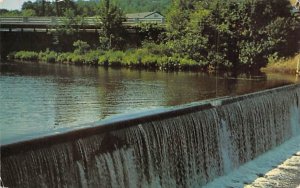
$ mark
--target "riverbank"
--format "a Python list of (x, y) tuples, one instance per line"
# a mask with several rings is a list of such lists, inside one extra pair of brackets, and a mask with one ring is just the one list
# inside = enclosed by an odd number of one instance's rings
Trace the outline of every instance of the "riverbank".
[[(6, 57), (10, 60), (17, 61), (27, 61), (36, 62), (53, 63), (100, 66), (107, 67), (121, 67), (137, 69), (155, 70), (172, 71), (197, 71), (208, 72), (215, 71), (215, 67), (205, 61), (199, 62), (179, 55), (164, 55), (165, 52), (160, 52), (161, 49), (138, 48), (140, 49), (131, 49), (126, 51), (112, 50), (107, 51), (95, 50), (89, 50), (84, 53), (70, 52), (57, 52), (48, 50), (39, 52), (31, 51), (20, 51), (11, 53)], [(284, 58), (277, 60), (270, 59), (266, 67), (261, 68), (260, 71), (267, 73), (296, 74), (297, 70), (297, 64), (300, 58), (300, 53), (295, 56), (290, 58)], [(230, 71), (230, 69), (220, 65), (219, 70), (224, 71)]]
[(8, 54), (8, 60), (15, 60), (40, 62), (55, 63), (69, 64), (84, 65), (92, 65), (108, 67), (126, 67), (130, 68), (158, 70), (175, 71), (204, 71), (208, 69), (208, 65), (203, 62), (197, 62), (193, 60), (186, 57), (174, 56), (175, 55), (169, 56), (161, 54), (157, 51), (153, 51), (145, 48), (135, 49), (124, 51), (112, 51), (90, 50), (85, 53), (67, 52), (58, 53), (58, 52), (48, 50), (39, 52), (29, 51), (20, 51)]
[(284, 58), (279, 60), (275, 62), (269, 62), (266, 67), (261, 68), (262, 73), (263, 72), (272, 73), (277, 73), (292, 74), (296, 74), (297, 70), (297, 64), (300, 59), (300, 53), (295, 56), (290, 58)]

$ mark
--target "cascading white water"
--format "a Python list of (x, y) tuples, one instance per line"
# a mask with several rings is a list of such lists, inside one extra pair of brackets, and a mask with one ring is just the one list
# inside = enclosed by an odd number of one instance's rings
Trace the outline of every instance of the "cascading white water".
[(292, 135), (295, 136), (299, 136), (300, 134), (300, 106), (299, 106), (293, 105), (295, 106), (292, 106), (290, 110), (291, 114), (290, 118), (291, 122)]
[(1, 163), (1, 176), (6, 186), (15, 187), (131, 187), (200, 187), (217, 177), (228, 173), (244, 163), (277, 146), (294, 135), (300, 135), (300, 87), (292, 86), (278, 89), (274, 89), (260, 93), (222, 100), (219, 105), (215, 105), (201, 110), (195, 110), (182, 113), (178, 111), (178, 115), (168, 115), (152, 120), (148, 118), (146, 123), (138, 123), (129, 127), (116, 129), (111, 131), (88, 136), (65, 142), (58, 143), (45, 147), (32, 148), (22, 152), (15, 151), (11, 154), (4, 154)]
[(222, 120), (220, 124), (219, 133), (219, 140), (220, 154), (222, 159), (224, 171), (224, 174), (228, 174), (230, 172), (236, 167), (239, 166), (235, 163), (237, 163), (238, 159), (237, 160), (235, 154), (237, 151), (234, 144), (231, 141), (231, 134), (225, 121)]

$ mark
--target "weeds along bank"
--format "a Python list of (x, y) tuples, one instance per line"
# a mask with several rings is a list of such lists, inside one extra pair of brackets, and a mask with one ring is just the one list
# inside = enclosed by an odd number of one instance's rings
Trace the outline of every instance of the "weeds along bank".
[(267, 66), (261, 69), (264, 72), (283, 73), (288, 74), (295, 74), (297, 71), (297, 67), (299, 70), (300, 58), (300, 53), (299, 53), (294, 56), (289, 58), (273, 59), (274, 58), (269, 59), (269, 62)]
[[(211, 63), (203, 61), (202, 62), (198, 62), (187, 57), (181, 57), (179, 53), (172, 56), (165, 55), (158, 49), (150, 49), (142, 48), (140, 49), (135, 49), (124, 51), (116, 51), (112, 50), (108, 51), (95, 50), (83, 51), (77, 49), (73, 52), (68, 52), (60, 53), (48, 50), (39, 52), (29, 51), (21, 51), (10, 53), (7, 58), (10, 60), (26, 61), (67, 64), (84, 65), (91, 65), (109, 67), (119, 67), (140, 68), (156, 70), (172, 70), (195, 71), (210, 71), (215, 68)], [(287, 58), (279, 58), (269, 57), (267, 66), (260, 69), (263, 72), (293, 74), (297, 73), (297, 69), (300, 59), (300, 54), (296, 54), (295, 56)], [(230, 67), (225, 67), (224, 65), (220, 65), (220, 69), (230, 71)]]
[(109, 67), (124, 67), (141, 68), (159, 70), (206, 70), (208, 67), (207, 63), (203, 62), (197, 62), (191, 59), (184, 57), (180, 57), (180, 55), (174, 56), (170, 56), (152, 53), (147, 49), (134, 49), (136, 50), (118, 51), (109, 51), (93, 50), (82, 53), (75, 51), (73, 52), (59, 53), (52, 51), (47, 50), (42, 52), (26, 51), (19, 51), (15, 53), (11, 53), (8, 55), (8, 59), (11, 60), (32, 61), (36, 62), (38, 61), (50, 63), (60, 63), (82, 65), (95, 65)]

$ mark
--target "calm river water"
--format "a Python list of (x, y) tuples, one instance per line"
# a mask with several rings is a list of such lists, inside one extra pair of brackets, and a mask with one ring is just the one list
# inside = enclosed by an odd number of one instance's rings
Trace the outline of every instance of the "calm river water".
[(85, 126), (92, 126), (85, 124), (107, 118), (113, 117), (117, 114), (123, 114), (177, 105), (219, 96), (234, 95), (256, 91), (291, 83), (294, 81), (294, 77), (288, 78), (275, 75), (256, 77), (253, 79), (243, 77), (237, 79), (220, 76), (216, 79), (215, 75), (210, 75), (203, 73), (163, 72), (140, 71), (125, 69), (110, 69), (82, 66), (55, 64), (19, 63), (0, 63), (0, 143), (5, 144), (49, 134), (53, 134), (67, 130), (79, 128)]

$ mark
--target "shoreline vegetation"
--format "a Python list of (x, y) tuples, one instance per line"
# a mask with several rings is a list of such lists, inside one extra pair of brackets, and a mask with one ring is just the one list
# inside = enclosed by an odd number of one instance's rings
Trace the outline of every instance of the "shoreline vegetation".
[[(159, 70), (168, 71), (193, 71), (212, 72), (216, 69), (205, 63), (200, 63), (188, 58), (174, 57), (163, 56), (151, 53), (146, 49), (134, 49), (123, 52), (124, 51), (107, 51), (91, 50), (83, 54), (79, 54), (75, 52), (70, 52), (58, 53), (54, 51), (47, 50), (43, 52), (25, 51), (21, 51), (10, 53), (8, 56), (8, 60), (19, 61), (27, 61), (50, 63), (72, 64), (77, 65), (88, 65), (108, 67), (113, 67), (122, 68), (120, 67), (139, 69)], [(297, 73), (297, 69), (300, 59), (300, 52), (294, 56), (286, 58), (275, 59), (270, 57), (266, 66), (260, 69), (261, 72), (270, 73), (295, 74)]]
[(160, 70), (171, 71), (205, 71), (209, 69), (209, 66), (205, 63), (200, 63), (186, 57), (174, 56), (170, 56), (162, 55), (158, 53), (153, 49), (147, 49), (135, 49), (124, 51), (117, 51), (109, 50), (111, 51), (91, 50), (81, 54), (76, 52), (67, 52), (57, 53), (57, 52), (48, 50), (39, 52), (29, 51), (21, 51), (10, 53), (8, 56), (8, 60), (34, 61), (35, 62), (58, 63), (66, 64), (85, 65), (91, 65), (109, 67), (124, 67), (142, 69)]
[(266, 67), (261, 68), (262, 73), (263, 72), (270, 73), (277, 73), (292, 74), (296, 74), (297, 72), (297, 67), (300, 65), (296, 65), (299, 63), (300, 59), (300, 53), (299, 53), (295, 55), (295, 56), (287, 58), (283, 58), (276, 60), (270, 59), (269, 62)]
[[(237, 0), (223, 1), (217, 0), (205, 1), (186, 0), (188, 1), (173, 0), (166, 14), (166, 23), (164, 28), (158, 25), (144, 25), (140, 28), (142, 37), (141, 45), (129, 50), (131, 39), (128, 38), (126, 30), (122, 24), (124, 14), (118, 6), (109, 0), (105, 0), (100, 2), (94, 16), (99, 16), (99, 25), (98, 42), (96, 46), (81, 40), (73, 26), (78, 24), (76, 18), (84, 15), (79, 14), (75, 3), (73, 9), (71, 6), (61, 10), (67, 21), (64, 27), (56, 27), (53, 33), (49, 34), (55, 39), (52, 48), (33, 51), (27, 50), (13, 52), (8, 55), (8, 59), (32, 61), (40, 61), (52, 63), (61, 63), (95, 65), (111, 67), (129, 67), (172, 71), (170, 70), (213, 71), (218, 70), (237, 73), (254, 73), (269, 64), (270, 60), (279, 60), (285, 57), (289, 57), (298, 52), (298, 43), (300, 39), (299, 18), (291, 13), (292, 7), (290, 1), (276, 0), (262, 0), (258, 1), (246, 0)], [(72, 47), (70, 52), (64, 52), (61, 48), (65, 35), (70, 35), (75, 39), (69, 42)]]

